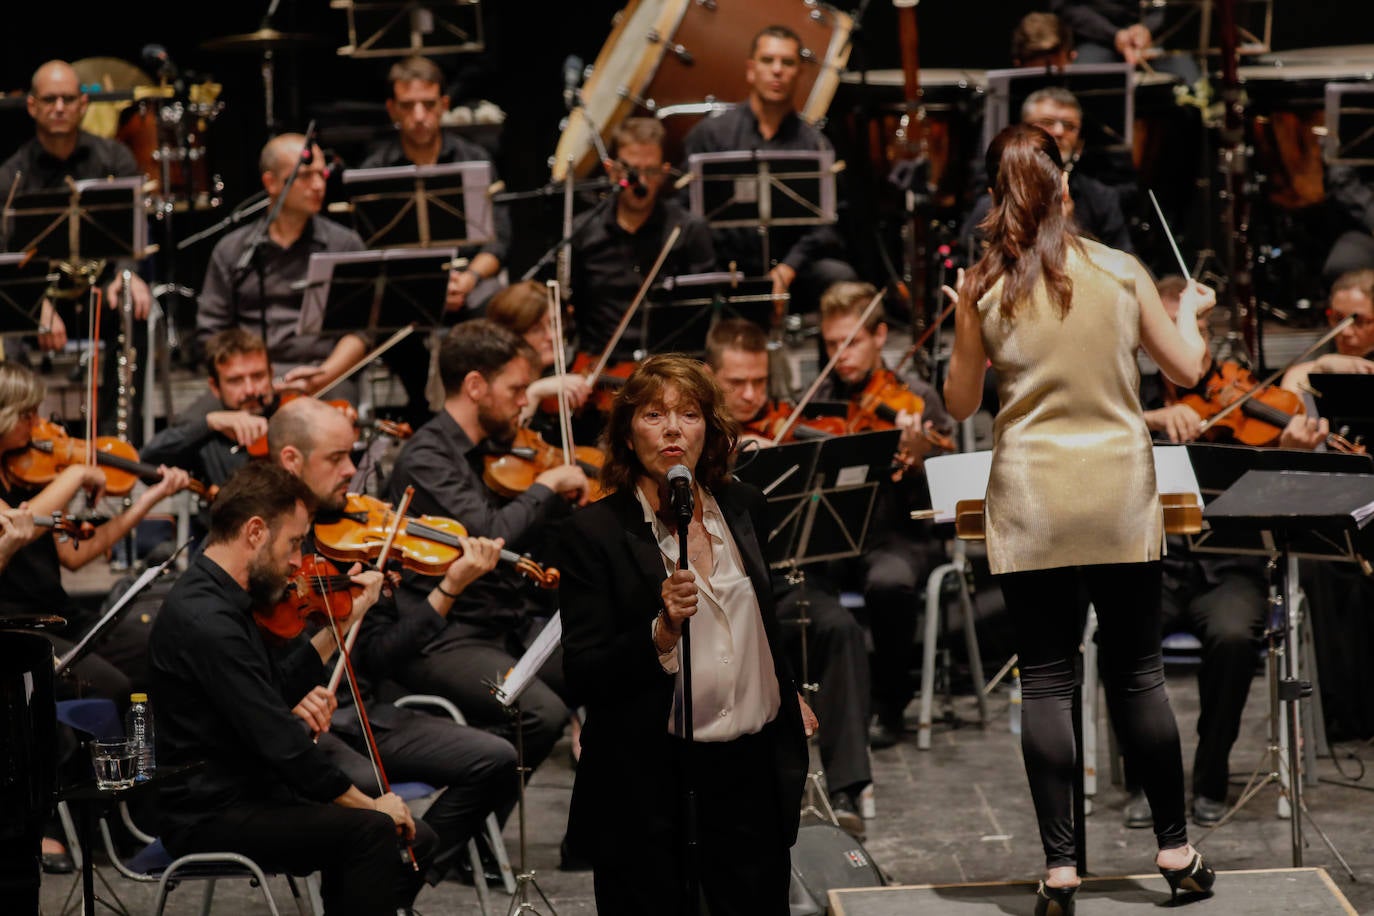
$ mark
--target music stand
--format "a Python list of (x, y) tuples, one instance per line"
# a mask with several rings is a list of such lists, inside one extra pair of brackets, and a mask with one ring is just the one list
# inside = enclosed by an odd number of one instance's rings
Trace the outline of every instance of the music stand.
[[(1266, 634), (1269, 642), (1271, 714), (1283, 703), (1287, 738), (1287, 780), (1282, 780), (1282, 760), (1271, 724), (1270, 753), (1274, 753), (1276, 766), (1258, 784), (1252, 776), (1251, 785), (1217, 826), (1225, 823), (1232, 813), (1267, 784), (1275, 781), (1290, 802), (1291, 851), (1294, 867), (1302, 867), (1302, 821), (1305, 816), (1353, 881), (1354, 872), (1313, 818), (1303, 799), (1300, 760), (1299, 702), (1312, 694), (1312, 683), (1299, 677), (1295, 603), (1291, 599), (1296, 562), (1292, 550), (1294, 543), (1325, 544), (1326, 558), (1356, 562), (1370, 575), (1369, 556), (1374, 556), (1374, 529), (1368, 524), (1374, 516), (1374, 474), (1316, 473), (1304, 471), (1249, 470), (1230, 488), (1203, 510), (1204, 521), (1220, 532), (1257, 533), (1280, 562), (1273, 564), (1275, 575), (1273, 608)], [(1276, 664), (1281, 659), (1284, 671), (1279, 675)]]
[(738, 272), (722, 271), (669, 277), (652, 292), (639, 314), (639, 339), (645, 354), (678, 352), (696, 355), (704, 352), (707, 333), (716, 320), (726, 318), (744, 318), (768, 330), (774, 307), (771, 278), (744, 279)]
[(18, 194), (4, 209), (6, 236), (12, 249), (32, 252), (54, 261), (88, 261), (119, 258), (140, 259), (149, 255), (143, 176), (109, 179), (93, 179), (71, 182), (65, 187)]
[(360, 59), (407, 56), (417, 54), (428, 56), (485, 51), (480, 0), (380, 0), (376, 2), (356, 2), (352, 0), (331, 0), (330, 7), (347, 12), (349, 44), (338, 49), (338, 55)]
[(1374, 376), (1358, 374), (1340, 374), (1314, 373), (1308, 376), (1308, 383), (1315, 391), (1321, 415), (1329, 419), (1333, 432), (1347, 427), (1351, 434), (1369, 439), (1374, 437)]
[(1043, 67), (990, 70), (986, 73), (987, 88), (982, 149), (987, 149), (994, 137), (1009, 124), (1020, 122), (1022, 105), (1032, 92), (1049, 87), (1065, 88), (1072, 92), (1082, 108), (1083, 122), (1081, 133), (1085, 146), (1115, 152), (1132, 150), (1134, 131), (1134, 102), (1137, 79), (1134, 68), (1126, 63), (1074, 64), (1053, 72)]
[(492, 180), (492, 164), (485, 160), (420, 166), (400, 166), (345, 171), (343, 178), (344, 188), (352, 203), (356, 228), (369, 248), (468, 246), (484, 244), (494, 237), (493, 204), (490, 195)]
[(297, 332), (302, 335), (337, 333), (360, 330), (395, 330), (410, 324), (427, 329), (441, 326), (450, 267), (456, 251), (450, 249), (399, 249), (353, 252), (312, 254), (307, 269), (306, 287)]
[(833, 224), (836, 220), (835, 154), (833, 150), (807, 151), (761, 151), (742, 150), (692, 154), (687, 158), (690, 175), (689, 204), (692, 213), (706, 220), (713, 229), (747, 228), (759, 230), (764, 265), (770, 263), (769, 230), (773, 227)]
[(1325, 87), (1325, 115), (1326, 133), (1324, 143), (1324, 158), (1327, 165), (1374, 166), (1374, 86), (1369, 83), (1327, 83)]
[(0, 254), (0, 335), (30, 335), (38, 332), (42, 300), (52, 278), (48, 262), (44, 259), (32, 257), (25, 252)]
[[(1221, 53), (1218, 20), (1214, 10), (1217, 0), (1150, 0), (1140, 6), (1163, 14), (1163, 23), (1152, 29), (1154, 46), (1161, 49), (1167, 44), (1179, 49), (1175, 51), (1162, 51), (1159, 56), (1170, 54), (1217, 55)], [(1234, 7), (1238, 36), (1238, 51), (1241, 55), (1269, 53), (1272, 44), (1273, 0), (1230, 0)]]

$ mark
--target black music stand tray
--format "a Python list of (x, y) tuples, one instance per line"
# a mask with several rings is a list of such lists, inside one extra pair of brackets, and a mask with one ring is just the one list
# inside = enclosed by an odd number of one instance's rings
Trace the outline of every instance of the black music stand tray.
[(408, 56), (415, 54), (429, 56), (481, 51), (485, 50), (480, 0), (374, 0), (367, 2), (352, 0), (331, 0), (330, 7), (347, 11), (349, 44), (338, 49), (338, 55), (358, 59)]
[[(1354, 872), (1313, 818), (1303, 799), (1299, 720), (1299, 702), (1312, 694), (1312, 683), (1299, 678), (1298, 649), (1293, 631), (1296, 625), (1293, 595), (1294, 545), (1304, 545), (1309, 556), (1323, 550), (1327, 559), (1357, 562), (1367, 575), (1372, 571), (1367, 557), (1374, 555), (1374, 529), (1368, 525), (1374, 514), (1374, 474), (1318, 473), (1303, 471), (1251, 470), (1203, 510), (1204, 521), (1219, 532), (1257, 533), (1278, 560), (1274, 565), (1273, 606), (1266, 634), (1269, 643), (1271, 730), (1270, 751), (1275, 761), (1270, 773), (1257, 783), (1258, 770), (1236, 805), (1217, 826), (1225, 823), (1231, 814), (1268, 783), (1276, 782), (1289, 799), (1293, 867), (1302, 867), (1304, 816), (1353, 881)], [(1283, 704), (1287, 738), (1287, 781), (1283, 781), (1283, 762), (1275, 732), (1279, 704)], [(1276, 663), (1281, 660), (1284, 672), (1278, 673)]]
[(983, 150), (998, 133), (1009, 124), (1020, 123), (1022, 106), (1031, 92), (1050, 87), (1069, 89), (1079, 101), (1083, 115), (1082, 137), (1087, 148), (1130, 152), (1133, 143), (1135, 90), (1137, 78), (1133, 67), (1123, 63), (1073, 64), (1053, 72), (1043, 67), (990, 70), (986, 72), (987, 88), (984, 123)]
[(693, 154), (687, 158), (690, 175), (689, 201), (691, 213), (706, 220), (713, 229), (747, 228), (759, 230), (764, 265), (770, 263), (769, 231), (772, 227), (824, 225), (836, 223), (835, 151), (760, 151), (742, 150)]
[(670, 277), (654, 289), (639, 314), (640, 340), (646, 354), (676, 352), (698, 355), (704, 352), (708, 329), (720, 318), (743, 318), (768, 331), (775, 300), (772, 294), (772, 281), (767, 278), (744, 279), (738, 272), (723, 271)]
[(310, 258), (298, 332), (303, 335), (325, 333), (339, 334), (359, 330), (395, 330), (408, 325), (428, 329), (441, 326), (450, 266), (455, 255), (454, 248), (442, 249), (399, 249), (338, 253), (315, 253)]
[(483, 244), (494, 237), (493, 203), (491, 199), (492, 164), (484, 160), (420, 166), (405, 166), (347, 170), (343, 177), (344, 188), (353, 205), (356, 228), (369, 248), (467, 246)]
[(37, 333), (40, 321), (41, 304), (52, 277), (47, 260), (22, 253), (0, 254), (0, 335), (29, 335)]
[(65, 187), (16, 195), (5, 207), (3, 215), (11, 250), (34, 251), (38, 256), (55, 261), (72, 261), (122, 258), (141, 259), (149, 254), (143, 176), (109, 179), (94, 179), (71, 182)]

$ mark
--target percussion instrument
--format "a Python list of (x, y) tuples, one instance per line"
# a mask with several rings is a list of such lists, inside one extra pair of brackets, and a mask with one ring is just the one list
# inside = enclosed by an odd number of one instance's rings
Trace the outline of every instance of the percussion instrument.
[[(935, 187), (934, 204), (939, 209), (962, 207), (970, 183), (969, 164), (980, 156), (980, 128), (986, 83), (984, 70), (927, 68), (920, 70), (921, 104), (925, 114), (922, 130), (924, 146), (929, 163), (929, 183)], [(840, 151), (853, 166), (864, 161), (872, 171), (872, 188), (883, 187), (894, 165), (891, 141), (908, 106), (903, 96), (904, 74), (900, 69), (842, 73), (836, 94), (837, 110), (846, 112), (842, 128), (857, 153), (851, 157), (847, 150)]]
[(739, 101), (747, 95), (745, 69), (754, 35), (769, 25), (781, 24), (794, 30), (802, 39), (802, 67), (795, 96), (801, 118), (813, 124), (824, 116), (849, 55), (852, 16), (812, 0), (632, 0), (619, 13), (582, 89), (582, 106), (572, 111), (558, 144), (553, 165), (553, 179), (563, 181), (571, 157), (579, 177), (596, 167), (597, 157), (590, 131), (596, 129), (606, 143), (622, 121), (635, 114), (651, 114), (662, 120), (667, 131), (664, 148), (665, 161), (681, 161), (681, 140), (702, 115)]
[(150, 196), (158, 210), (210, 209), (221, 205), (224, 188), (222, 176), (212, 171), (209, 142), (214, 121), (225, 105), (219, 100), (220, 84), (207, 82), (190, 86), (185, 100), (173, 97), (170, 86), (135, 92), (135, 102), (122, 113), (116, 137), (131, 149), (145, 176), (157, 185), (157, 190)]
[[(83, 90), (91, 98), (81, 125), (82, 130), (111, 140), (116, 136), (121, 112), (128, 107), (134, 89), (156, 86), (155, 82), (139, 67), (122, 59), (110, 57), (93, 57), (73, 61), (71, 65)], [(103, 100), (113, 93), (128, 94), (121, 100)]]

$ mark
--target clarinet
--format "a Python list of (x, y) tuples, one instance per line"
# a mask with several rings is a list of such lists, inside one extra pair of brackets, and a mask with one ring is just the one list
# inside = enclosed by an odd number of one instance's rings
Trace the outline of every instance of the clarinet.
[(134, 343), (134, 308), (131, 271), (125, 269), (121, 275), (120, 327), (117, 344), (116, 369), (117, 396), (116, 403), (116, 436), (123, 441), (129, 441), (129, 430), (137, 369), (137, 355)]

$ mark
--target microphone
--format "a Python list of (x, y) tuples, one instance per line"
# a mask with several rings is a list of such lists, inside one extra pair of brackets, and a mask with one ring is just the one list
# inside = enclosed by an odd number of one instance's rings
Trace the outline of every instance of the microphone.
[(643, 181), (638, 170), (632, 167), (625, 167), (625, 176), (617, 182), (618, 185), (621, 190), (630, 190), (638, 197), (642, 198), (647, 196), (648, 190), (647, 185)]
[(169, 80), (175, 80), (178, 76), (178, 69), (172, 61), (166, 48), (159, 44), (150, 43), (145, 45), (140, 52), (142, 60), (151, 66), (155, 66), (160, 77), (164, 77)]
[(576, 55), (568, 55), (563, 64), (563, 100), (566, 108), (570, 110), (575, 107), (577, 100), (577, 91), (581, 81), (584, 65), (582, 58)]
[(670, 503), (679, 523), (680, 531), (685, 531), (691, 520), (694, 510), (691, 472), (684, 464), (676, 464), (667, 471), (667, 480), (670, 492)]

